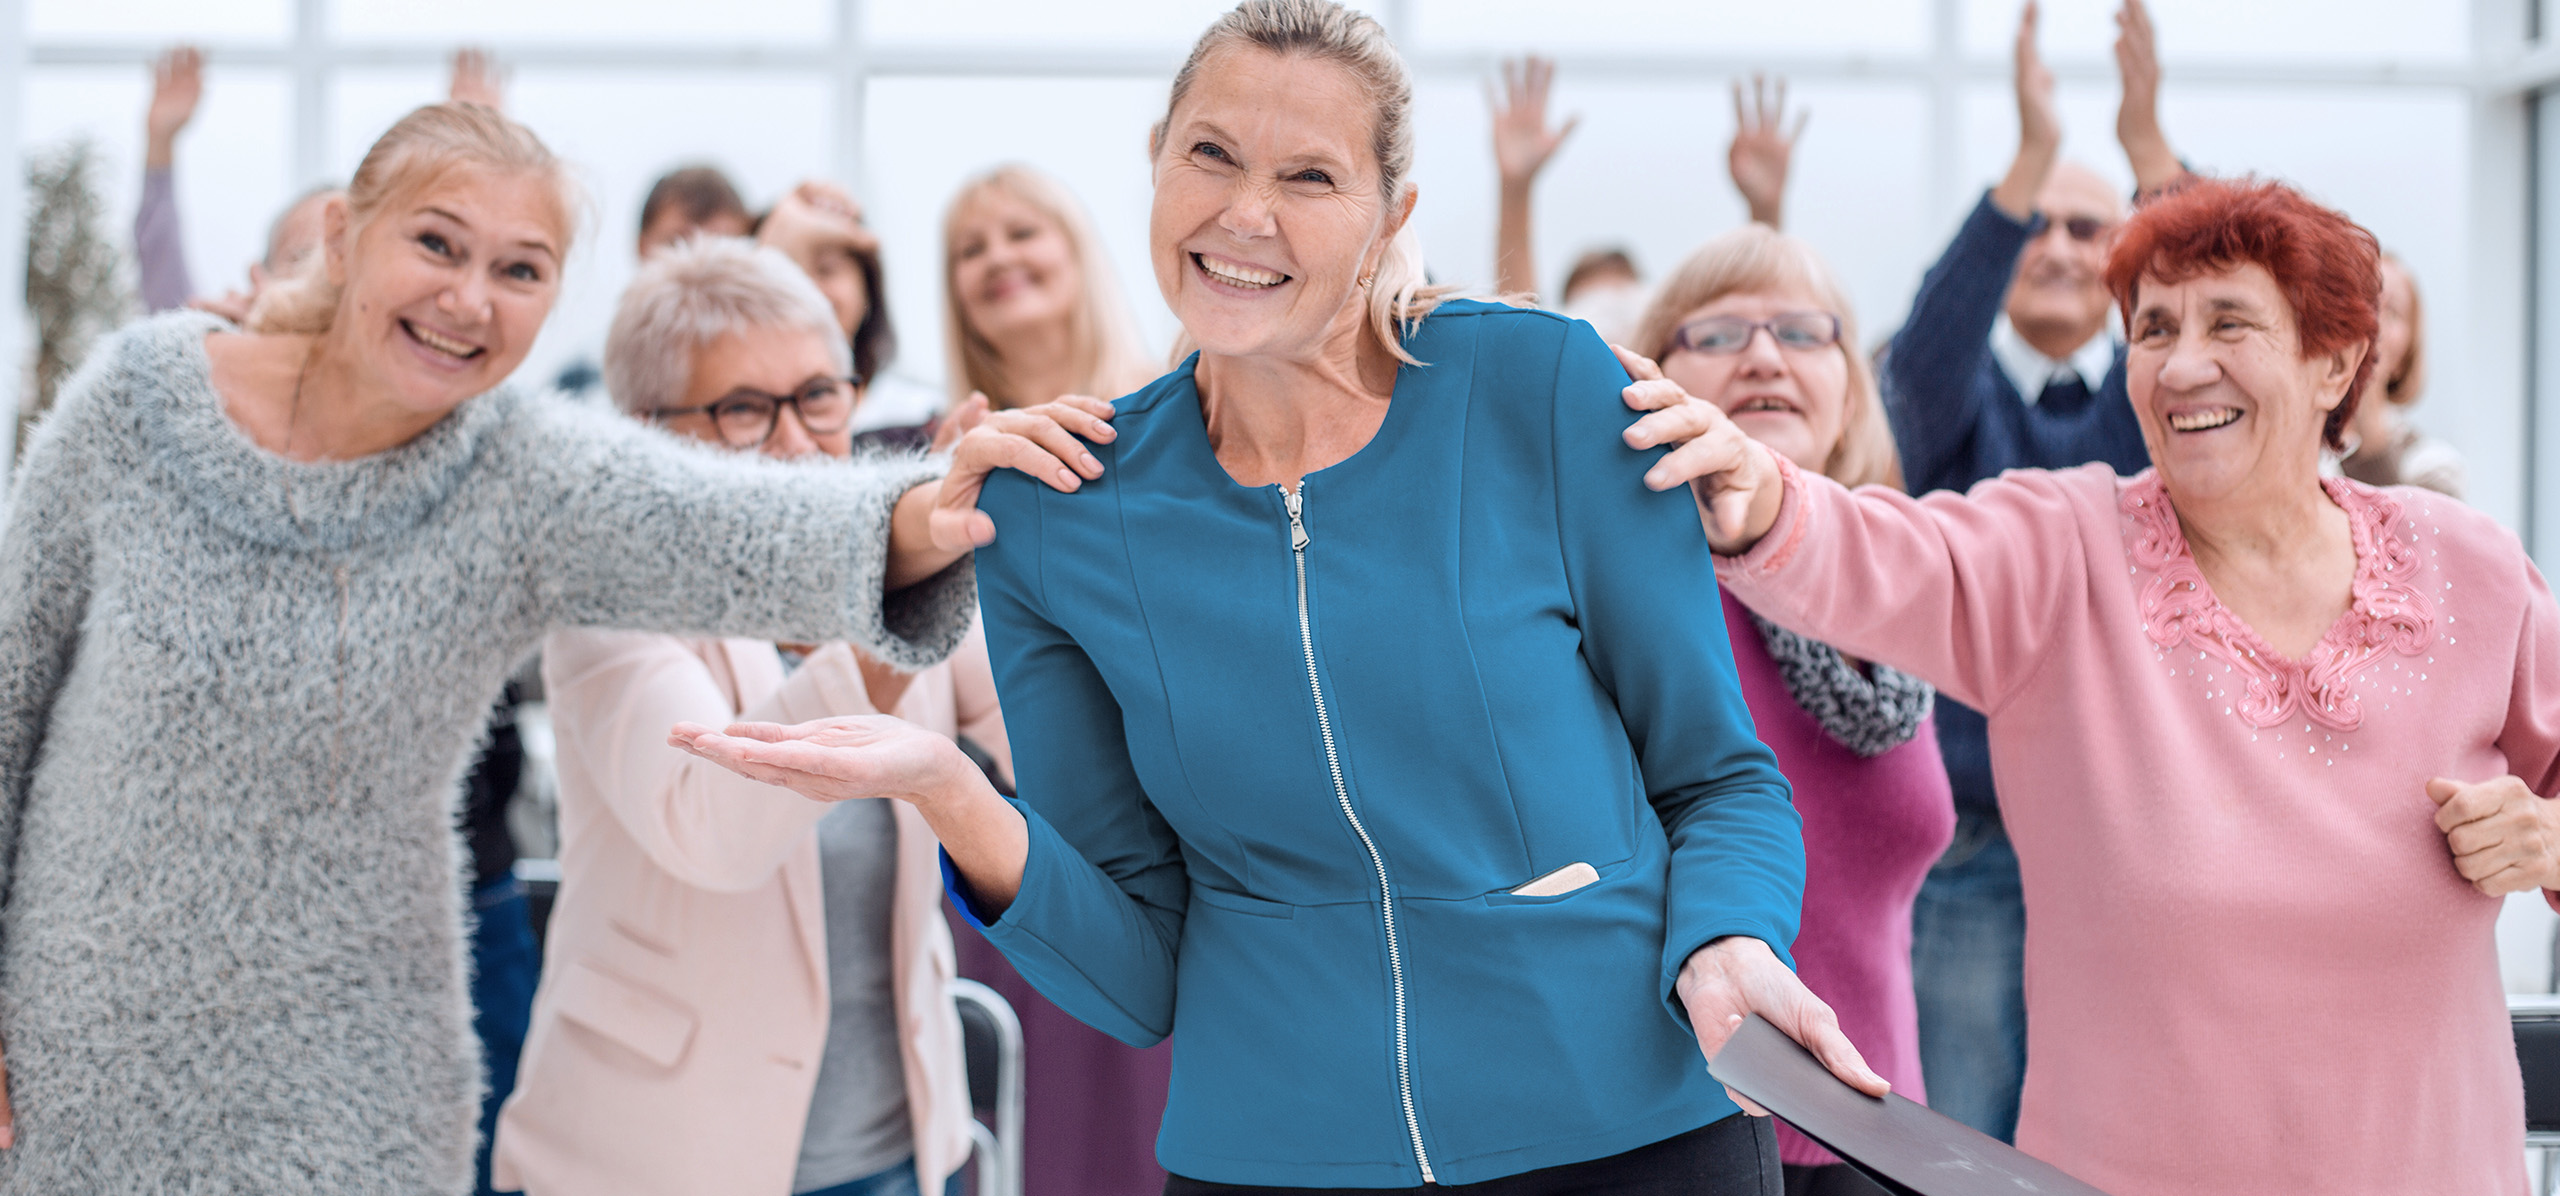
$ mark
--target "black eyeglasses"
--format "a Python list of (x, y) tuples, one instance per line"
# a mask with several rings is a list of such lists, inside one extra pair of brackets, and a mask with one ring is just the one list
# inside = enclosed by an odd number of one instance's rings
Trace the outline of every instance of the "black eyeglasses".
[(750, 388), (739, 388), (706, 405), (660, 409), (651, 413), (652, 420), (662, 422), (687, 415), (704, 415), (711, 419), (722, 442), (736, 448), (754, 448), (763, 445), (774, 433), (782, 406), (794, 407), (805, 430), (818, 436), (841, 432), (849, 425), (856, 402), (857, 386), (851, 379), (823, 376), (810, 379), (790, 395), (778, 396)]
[(1710, 355), (1731, 355), (1744, 351), (1760, 329), (1768, 329), (1775, 343), (1786, 349), (1808, 350), (1826, 348), (1837, 344), (1841, 328), (1837, 316), (1822, 312), (1789, 313), (1762, 322), (1733, 317), (1713, 317), (1692, 321), (1674, 330), (1673, 347)]
[(2072, 216), (2056, 220), (2049, 218), (2048, 228), (2058, 227), (2067, 233), (2073, 240), (2084, 243), (2097, 241), (2113, 231), (2114, 224), (2093, 217), (2083, 216)]

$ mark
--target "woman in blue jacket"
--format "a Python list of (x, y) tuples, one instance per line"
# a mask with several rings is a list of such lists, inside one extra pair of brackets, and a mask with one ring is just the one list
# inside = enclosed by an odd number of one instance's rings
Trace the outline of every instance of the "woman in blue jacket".
[(1202, 352), (1091, 427), (1092, 451), (1063, 435), (962, 452), (1081, 484), (1059, 495), (1012, 471), (989, 477), (973, 511), (964, 467), (946, 485), (945, 533), (973, 520), (988, 637), (1016, 754), (1021, 803), (1003, 802), (945, 741), (883, 719), (676, 732), (676, 742), (742, 771), (826, 799), (891, 796), (915, 802), (941, 835), (970, 909), (1024, 975), (1068, 1011), (1135, 1045), (1174, 1038), (1174, 1080), (1158, 1148), (1174, 1192), (1488, 1184), (1498, 1191), (1777, 1192), (1777, 1151), (1765, 1119), (1742, 1117), (1703, 1066), (1745, 1012), (1762, 1012), (1870, 1092), (1884, 1088), (1785, 964), (1802, 890), (1802, 851), (1786, 782), (1752, 732), (1721, 623), (1709, 553), (1692, 499), (1643, 485), (1648, 454), (1622, 440), (1627, 373), (1588, 326), (1542, 312), (1437, 299), (1410, 252), (1410, 84), (1376, 23), (1326, 0), (1249, 0), (1210, 28), (1177, 78), (1156, 142), (1152, 250), (1161, 289)]

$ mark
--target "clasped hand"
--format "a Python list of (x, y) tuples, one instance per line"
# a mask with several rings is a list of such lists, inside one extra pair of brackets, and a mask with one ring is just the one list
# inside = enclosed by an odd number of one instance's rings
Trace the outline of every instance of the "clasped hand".
[(2425, 792), (2438, 805), (2436, 824), (2444, 834), (2458, 874), (2488, 897), (2539, 889), (2560, 889), (2560, 806), (2534, 793), (2519, 777), (2508, 775), (2473, 784), (2438, 777), (2428, 782)]

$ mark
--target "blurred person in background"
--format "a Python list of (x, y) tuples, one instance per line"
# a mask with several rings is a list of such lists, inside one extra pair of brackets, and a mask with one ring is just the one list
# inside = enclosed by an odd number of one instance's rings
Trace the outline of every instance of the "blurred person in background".
[[(944, 221), (946, 324), (952, 398), (956, 411), (990, 403), (1001, 409), (1046, 402), (1068, 395), (1116, 397), (1137, 389), (1154, 375), (1114, 273), (1082, 208), (1060, 182), (1026, 165), (1002, 166), (965, 183), (949, 204)], [(989, 985), (1011, 1002), (1024, 1025), (1027, 1094), (1024, 1153), (1028, 1196), (1110, 1196), (1158, 1190), (1165, 1181), (1153, 1147), (1169, 1089), (1170, 1047), (1134, 1048), (1078, 1020), (1037, 992), (967, 919), (954, 915), (962, 975)]]
[[(1535, 181), (1581, 119), (1577, 115), (1554, 127), (1546, 115), (1556, 66), (1551, 58), (1531, 56), (1503, 62), (1499, 87), (1487, 85), (1498, 177), (1496, 293), (1539, 301), (1534, 245), (1533, 194)], [(1747, 94), (1740, 80), (1731, 85), (1736, 130), (1728, 146), (1728, 173), (1745, 201), (1750, 220), (1781, 229), (1783, 198), (1793, 147), (1808, 119), (1800, 113), (1790, 128), (1786, 121), (1786, 83), (1756, 75)], [(1635, 339), (1649, 299), (1632, 254), (1622, 247), (1603, 247), (1583, 253), (1569, 268), (1552, 304), (1559, 312), (1590, 322), (1611, 344)]]
[(2344, 475), (2375, 486), (2413, 485), (2462, 499), (2466, 468), (2461, 455), (2448, 444), (2422, 431), (2402, 415), (2424, 395), (2424, 309), (2413, 276), (2399, 257), (2386, 253), (2382, 258), (2380, 329), (2374, 349), (2376, 365), (2366, 394), (2359, 403), (2340, 466)]
[[(333, 183), (307, 189), (283, 210), (271, 225), (263, 258), (248, 267), (248, 288), (208, 297), (196, 293), (184, 249), (183, 225), (175, 193), (175, 148), (177, 138), (191, 122), (203, 95), (203, 56), (200, 50), (182, 45), (165, 53), (153, 63), (153, 89), (146, 113), (146, 145), (143, 184), (133, 227), (139, 290), (146, 312), (155, 313), (190, 305), (240, 324), (268, 284), (292, 274), (295, 267), (321, 240), (321, 214), (328, 199), (340, 191)], [(464, 48), (453, 55), (447, 98), (503, 110), (503, 77), (486, 52)]]
[(645, 196), (640, 213), (636, 249), (637, 256), (644, 264), (661, 250), (695, 236), (738, 237), (751, 236), (756, 219), (730, 179), (716, 167), (696, 163), (671, 170), (656, 180)]
[[(324, 219), (323, 250), (263, 297), (250, 332), (198, 313), (173, 313), (133, 326), (103, 347), (30, 438), (0, 546), (0, 1029), (16, 1116), (0, 1113), (0, 1193), (151, 1191), (459, 1193), (471, 1190), (480, 1053), (468, 1025), (454, 808), (458, 780), (506, 675), (552, 629), (596, 625), (807, 642), (852, 641), (882, 662), (922, 669), (957, 647), (973, 622), (967, 522), (939, 512), (939, 465), (889, 458), (816, 470), (707, 451), (601, 411), (532, 399), (506, 385), (552, 310), (578, 204), (567, 168), (530, 131), (479, 103), (442, 103), (410, 112), (376, 142)], [(999, 431), (963, 446), (951, 468), (955, 496), (1029, 440)], [(1108, 424), (1086, 414), (1075, 433), (1107, 436)]]
[[(2125, 205), (2097, 172), (2062, 160), (2053, 78), (2036, 50), (2037, 6), (2029, 0), (2015, 35), (2013, 80), (2020, 128), (2018, 149), (2003, 179), (1982, 197), (1922, 284), (1882, 363), (1882, 386), (1910, 491), (1962, 490), (2011, 468), (2064, 468), (2097, 461), (2130, 475), (2149, 464), (2139, 422), (2126, 399), (2125, 350), (2112, 331), (2102, 267)], [(2016, 860), (2002, 823), (1983, 714), (1944, 699), (1937, 707), (1938, 735), (1959, 815), (1953, 845), (1921, 891), (1915, 917), (1914, 963), (1922, 1053), (1934, 1109), (2005, 1141), (2013, 1134), (2027, 1058), (2023, 977), (2024, 908)], [(2123, 87), (2116, 131), (2142, 194), (2157, 192), (2185, 174), (2157, 122), (2159, 72), (2150, 22), (2140, 0), (2124, 0), (2115, 51)]]
[(977, 393), (999, 409), (1044, 403), (1066, 394), (1118, 397), (1154, 378), (1161, 366), (1148, 355), (1099, 236), (1082, 206), (1059, 180), (1026, 165), (1008, 164), (965, 182), (947, 206), (943, 228), (946, 335), (951, 403), (956, 407)]
[[(1774, 751), (1802, 820), (1806, 866), (1802, 924), (1792, 948), (1803, 983), (1837, 1013), (1843, 1033), (1900, 1095), (1925, 1102), (1911, 975), (1912, 908), (1923, 878), (1949, 842), (1955, 816), (1930, 717), (1931, 686), (1889, 667), (1862, 661), (1757, 616), (1722, 593), (1724, 623), (1757, 735)], [(1857, 325), (1844, 287), (1810, 246), (1761, 220), (1709, 240), (1663, 282), (1642, 322), (1635, 346), (1687, 392), (1717, 406), (1745, 433), (1804, 468), (1851, 487), (1901, 485), (1894, 445), (1872, 373), (1857, 346)], [(1776, 1128), (1787, 1196), (1880, 1196), (1882, 1189), (1789, 1125)]]
[[(945, 735), (968, 734), (1000, 763), (1009, 758), (983, 641), (974, 630), (947, 662), (903, 673), (842, 642), (818, 646), (601, 629), (555, 631), (543, 644), (543, 670), (559, 751), (562, 884), (548, 935), (550, 961), (518, 1090), (497, 1135), (500, 1181), (539, 1196), (688, 1196), (715, 1191), (890, 1196), (937, 1192), (970, 1151), (969, 1106), (956, 1011), (944, 991), (955, 970), (936, 841), (913, 809), (898, 803), (820, 803), (738, 777), (667, 745), (669, 725), (889, 712)], [(837, 306), (784, 254), (743, 239), (696, 236), (653, 255), (623, 296), (607, 344), (608, 391), (625, 414), (704, 443), (786, 460), (841, 461), (854, 454), (854, 410), (862, 398)]]

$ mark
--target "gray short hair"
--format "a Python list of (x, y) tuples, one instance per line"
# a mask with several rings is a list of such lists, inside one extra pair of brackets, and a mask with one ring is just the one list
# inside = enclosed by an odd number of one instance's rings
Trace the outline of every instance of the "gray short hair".
[(825, 339), (837, 374), (851, 374), (851, 350), (829, 302), (800, 268), (781, 252), (740, 237), (694, 237), (660, 252), (644, 264), (622, 296), (606, 341), (603, 373), (608, 392), (623, 411), (640, 416), (679, 403), (690, 385), (695, 355), (701, 347), (724, 336), (749, 328), (802, 328)]

